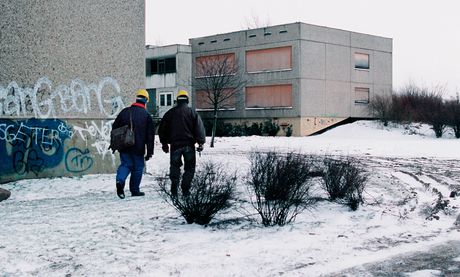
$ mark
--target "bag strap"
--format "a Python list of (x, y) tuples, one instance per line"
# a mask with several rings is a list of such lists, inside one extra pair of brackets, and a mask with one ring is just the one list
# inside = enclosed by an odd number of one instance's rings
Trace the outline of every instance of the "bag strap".
[(131, 108), (129, 109), (130, 115), (130, 128), (132, 132), (133, 130), (132, 115), (132, 113)]

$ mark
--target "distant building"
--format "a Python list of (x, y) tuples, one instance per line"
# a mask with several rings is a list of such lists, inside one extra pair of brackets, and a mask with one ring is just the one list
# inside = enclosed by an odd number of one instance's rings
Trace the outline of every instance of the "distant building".
[(166, 111), (170, 109), (174, 104), (176, 94), (181, 89), (185, 89), (191, 93), (191, 54), (191, 47), (188, 45), (150, 46), (149, 44), (146, 48), (146, 81), (145, 85), (151, 100), (148, 105), (148, 110), (157, 117), (162, 117)]
[[(176, 45), (153, 48), (153, 52), (147, 52), (147, 68), (156, 58), (181, 57), (176, 59), (176, 67), (179, 72), (173, 73), (160, 72), (159, 65), (156, 73), (147, 71), (147, 88), (156, 89), (152, 93), (171, 93), (177, 92), (179, 86), (183, 86), (192, 92), (192, 103), (205, 120), (213, 117), (208, 104), (203, 103), (202, 91), (196, 90), (196, 63), (212, 57), (224, 57), (237, 65), (247, 83), (244, 88), (236, 93), (232, 107), (219, 111), (219, 119), (234, 123), (248, 123), (275, 120), (281, 127), (292, 125), (293, 135), (300, 136), (309, 135), (349, 118), (372, 118), (368, 103), (377, 95), (390, 94), (392, 87), (392, 39), (302, 23), (287, 24), (190, 39), (190, 46)], [(282, 130), (278, 135), (284, 135)]]

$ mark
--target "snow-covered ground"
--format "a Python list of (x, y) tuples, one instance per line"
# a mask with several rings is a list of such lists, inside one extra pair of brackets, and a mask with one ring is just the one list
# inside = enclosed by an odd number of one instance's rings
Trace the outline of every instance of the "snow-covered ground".
[[(436, 139), (432, 131), (424, 125), (419, 128), (383, 127), (378, 122), (362, 121), (336, 128), (317, 136), (296, 138), (270, 137), (217, 138), (215, 149), (206, 148), (197, 163), (209, 160), (222, 162), (242, 178), (250, 165), (246, 154), (255, 149), (298, 152), (322, 155), (348, 155), (360, 158), (371, 175), (364, 194), (365, 203), (354, 212), (339, 204), (322, 201), (298, 216), (295, 222), (283, 227), (263, 227), (250, 205), (240, 204), (220, 214), (206, 227), (194, 224), (189, 225), (158, 195), (156, 177), (161, 176), (168, 170), (169, 158), (157, 143), (154, 157), (148, 163), (141, 188), (147, 195), (143, 198), (118, 199), (115, 193), (114, 174), (90, 175), (79, 178), (61, 178), (26, 180), (0, 185), (12, 192), (11, 198), (0, 203), (0, 276), (191, 276), (315, 276), (331, 274), (364, 263), (377, 261), (406, 252), (422, 250), (439, 243), (460, 239), (460, 233), (451, 227), (459, 212), (460, 198), (448, 198), (451, 191), (460, 189), (460, 141), (447, 134), (444, 138)], [(448, 209), (437, 213), (439, 219), (427, 218), (439, 197), (433, 190), (442, 192), (443, 199), (449, 200)], [(245, 185), (241, 182), (239, 189), (244, 197)], [(415, 276), (422, 272), (406, 272)], [(428, 268), (424, 273), (437, 271)]]

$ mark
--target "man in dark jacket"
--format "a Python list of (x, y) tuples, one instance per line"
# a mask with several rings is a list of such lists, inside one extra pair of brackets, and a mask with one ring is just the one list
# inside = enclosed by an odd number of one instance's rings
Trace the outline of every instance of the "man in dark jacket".
[(162, 144), (162, 150), (166, 153), (170, 152), (170, 169), (171, 193), (175, 198), (177, 195), (178, 187), (181, 177), (182, 157), (184, 162), (184, 172), (181, 183), (182, 195), (189, 196), (190, 185), (195, 173), (196, 159), (195, 148), (195, 144), (198, 143), (197, 151), (200, 152), (203, 150), (203, 145), (205, 142), (205, 132), (202, 120), (195, 110), (188, 107), (189, 99), (188, 93), (184, 90), (180, 90), (177, 96), (177, 105), (168, 111), (163, 117), (160, 123), (159, 130), (159, 137)]
[[(149, 100), (149, 96), (147, 91), (143, 89), (136, 91), (136, 102), (129, 107), (123, 109), (114, 121), (112, 128), (115, 129), (126, 125), (133, 126), (135, 137), (135, 145), (125, 149), (119, 150), (121, 163), (117, 171), (116, 178), (117, 196), (122, 199), (125, 198), (124, 189), (126, 177), (131, 173), (129, 187), (132, 196), (143, 196), (146, 194), (140, 191), (140, 185), (144, 168), (144, 160), (147, 161), (152, 157), (154, 148), (154, 139), (155, 133), (153, 121), (150, 115), (146, 110), (146, 104)], [(147, 147), (147, 152), (144, 158), (144, 155)]]

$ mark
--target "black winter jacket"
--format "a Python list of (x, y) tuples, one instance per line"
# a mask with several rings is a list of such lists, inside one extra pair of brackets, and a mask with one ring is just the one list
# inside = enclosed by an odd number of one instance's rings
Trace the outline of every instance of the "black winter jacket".
[(131, 147), (122, 150), (121, 152), (131, 153), (140, 156), (144, 156), (146, 145), (147, 147), (147, 156), (152, 156), (154, 149), (154, 141), (155, 131), (153, 121), (149, 113), (144, 108), (137, 106), (137, 103), (129, 107), (124, 108), (119, 114), (112, 125), (112, 129), (118, 128), (126, 125), (130, 125), (130, 110), (132, 114), (132, 119), (133, 127), (135, 135), (135, 145)]
[(185, 103), (178, 102), (178, 105), (166, 112), (161, 121), (158, 131), (161, 144), (171, 144), (171, 153), (176, 149), (186, 146), (194, 146), (195, 143), (204, 144), (206, 139), (204, 126), (200, 117), (196, 111), (192, 109)]

